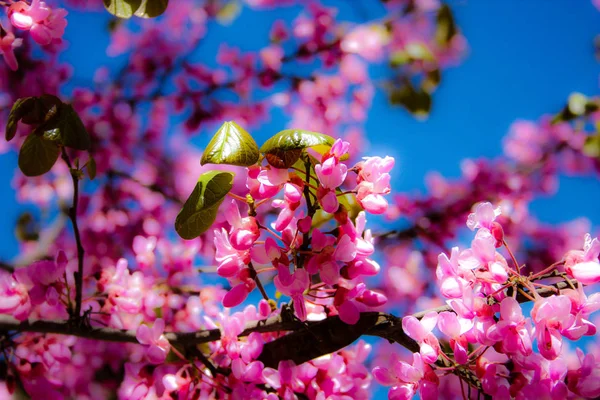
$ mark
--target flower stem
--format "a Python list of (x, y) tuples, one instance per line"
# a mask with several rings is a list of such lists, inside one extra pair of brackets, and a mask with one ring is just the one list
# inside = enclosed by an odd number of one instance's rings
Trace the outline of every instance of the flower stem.
[(75, 301), (75, 309), (71, 315), (72, 318), (78, 319), (81, 313), (83, 284), (84, 254), (85, 252), (82, 243), (77, 221), (78, 198), (79, 192), (79, 177), (72, 168), (72, 165), (68, 155), (64, 147), (62, 149), (62, 157), (69, 169), (73, 184), (73, 201), (68, 213), (73, 227), (74, 235), (77, 247), (78, 269), (75, 275), (76, 296)]

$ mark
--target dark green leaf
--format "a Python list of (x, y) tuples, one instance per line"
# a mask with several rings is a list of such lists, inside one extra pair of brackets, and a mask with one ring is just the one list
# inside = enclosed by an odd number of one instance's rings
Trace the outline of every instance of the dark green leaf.
[(112, 14), (120, 18), (131, 18), (134, 14), (140, 7), (142, 3), (142, 0), (103, 0), (106, 9)]
[(439, 44), (444, 45), (448, 45), (457, 32), (456, 26), (452, 12), (448, 5), (444, 4), (438, 11), (437, 16), (437, 23), (436, 40)]
[(162, 15), (165, 11), (168, 5), (168, 0), (142, 0), (140, 7), (135, 11), (135, 15), (139, 17), (146, 18), (153, 18)]
[(87, 163), (86, 165), (86, 169), (88, 176), (90, 180), (94, 180), (96, 176), (97, 169), (96, 164), (94, 158), (93, 158), (90, 153), (90, 158)]
[(259, 150), (264, 153), (267, 160), (274, 168), (289, 168), (299, 159), (304, 149), (316, 146), (332, 146), (335, 140), (331, 137), (320, 133), (294, 129), (287, 129), (278, 133), (266, 141)]
[(28, 135), (21, 148), (19, 153), (18, 164), (22, 172), (27, 176), (39, 176), (49, 171), (56, 161), (59, 155), (59, 149), (56, 143), (42, 139), (42, 137), (35, 134)]
[(213, 137), (204, 152), (200, 163), (204, 165), (209, 163), (214, 164), (226, 164), (240, 166), (249, 166), (255, 164), (258, 160), (260, 155), (258, 147), (256, 143), (249, 133), (233, 121), (229, 121), (224, 123)]
[(390, 92), (389, 95), (390, 102), (395, 105), (401, 105), (414, 115), (418, 117), (425, 117), (429, 114), (431, 107), (431, 96), (427, 92), (420, 88), (416, 90), (409, 82), (405, 82), (402, 86), (393, 88)]
[(224, 198), (231, 189), (233, 185), (233, 174), (229, 172), (215, 171), (211, 171), (201, 175), (193, 191), (183, 206), (176, 219), (175, 224), (175, 228), (180, 237), (188, 240), (196, 238), (209, 229), (213, 223), (216, 217), (218, 209)]
[(91, 143), (89, 134), (80, 118), (71, 105), (67, 104), (62, 104), (60, 110), (59, 121), (57, 127), (60, 131), (63, 145), (67, 147), (79, 150), (89, 150)]
[(437, 87), (441, 81), (441, 73), (439, 69), (437, 69), (427, 72), (427, 73), (423, 82), (422, 83), (422, 87), (426, 92), (430, 93), (434, 92)]
[(26, 114), (32, 109), (35, 102), (35, 98), (31, 97), (18, 99), (14, 104), (9, 114), (5, 132), (5, 137), (8, 142), (13, 139), (16, 133), (18, 123), (23, 117)]
[(40, 228), (39, 223), (36, 219), (32, 214), (28, 212), (23, 212), (18, 218), (15, 227), (15, 234), (16, 238), (20, 241), (38, 241), (40, 234)]
[(37, 125), (51, 121), (57, 114), (62, 103), (58, 97), (51, 95), (44, 94), (44, 95), (35, 98), (33, 109), (28, 113), (23, 116), (22, 122), (31, 125)]

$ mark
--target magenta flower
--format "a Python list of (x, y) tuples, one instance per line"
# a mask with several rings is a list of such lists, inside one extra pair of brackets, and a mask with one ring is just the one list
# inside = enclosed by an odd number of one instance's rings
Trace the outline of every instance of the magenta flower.
[(31, 304), (28, 292), (28, 287), (16, 280), (14, 276), (4, 273), (0, 277), (0, 313), (12, 315), (19, 320), (26, 320), (31, 310)]
[(322, 187), (334, 190), (342, 184), (346, 177), (348, 169), (346, 165), (340, 162), (340, 158), (346, 153), (349, 146), (349, 142), (345, 142), (340, 139), (337, 139), (328, 153), (325, 154), (321, 163), (315, 166), (315, 171)]
[(503, 351), (507, 354), (520, 353), (526, 357), (532, 353), (532, 343), (529, 326), (530, 322), (523, 315), (520, 304), (513, 297), (506, 297), (500, 304), (500, 313), (501, 319), (497, 324), (494, 332), (496, 340), (501, 341)]
[(395, 162), (394, 158), (387, 156), (385, 158), (377, 157), (365, 157), (363, 162), (357, 164), (358, 174), (357, 185), (356, 189), (357, 193), (356, 198), (364, 209), (369, 212), (375, 214), (383, 214), (387, 209), (388, 205), (387, 201), (383, 196), (391, 192), (389, 173), (393, 167)]
[(49, 45), (53, 40), (62, 38), (67, 24), (65, 17), (68, 11), (61, 9), (51, 10), (45, 3), (38, 0), (33, 0), (29, 6), (25, 1), (20, 1), (12, 4), (8, 10), (8, 15), (14, 27), (24, 30), (29, 30), (32, 37), (35, 41), (41, 45)]
[(565, 269), (567, 273), (580, 282), (585, 285), (589, 285), (600, 282), (600, 263), (599, 259), (600, 251), (600, 240), (597, 238), (592, 239), (589, 233), (585, 235), (583, 251), (577, 250), (569, 251), (565, 256)]
[(239, 209), (235, 200), (232, 200), (226, 209), (225, 214), (227, 220), (231, 226), (230, 237), (231, 246), (238, 251), (242, 251), (250, 249), (253, 245), (255, 241), (259, 238), (260, 234), (258, 226), (254, 217), (246, 217), (242, 218)]
[(139, 235), (134, 237), (133, 242), (133, 250), (136, 255), (136, 260), (141, 268), (153, 266), (155, 259), (154, 249), (155, 250), (157, 242), (157, 238), (153, 236), (147, 238)]
[(456, 362), (460, 364), (465, 364), (468, 359), (467, 355), (468, 351), (468, 344), (466, 336), (462, 336), (466, 333), (474, 326), (473, 321), (468, 319), (457, 317), (457, 315), (451, 312), (441, 312), (438, 317), (438, 327), (440, 331), (450, 338), (450, 345), (453, 351)]
[(562, 346), (562, 338), (561, 331), (570, 327), (573, 325), (575, 318), (571, 313), (571, 300), (566, 296), (560, 295), (536, 300), (535, 304), (531, 313), (535, 326), (536, 334), (538, 342), (538, 349), (543, 356), (549, 360), (553, 360), (557, 358), (560, 353)]
[(147, 346), (146, 356), (149, 362), (155, 364), (159, 364), (165, 361), (170, 348), (169, 342), (164, 335), (165, 321), (161, 318), (155, 319), (155, 321), (151, 329), (148, 325), (143, 324), (139, 326), (136, 332), (136, 338), (141, 345)]
[(341, 47), (344, 52), (357, 54), (370, 61), (377, 61), (383, 57), (385, 46), (390, 42), (389, 34), (382, 27), (375, 25), (360, 25), (346, 35), (341, 42)]
[(467, 225), (469, 229), (474, 230), (478, 228), (483, 228), (491, 230), (492, 224), (495, 220), (501, 213), (500, 207), (494, 208), (491, 203), (487, 202), (483, 202), (477, 204), (474, 212), (469, 214), (467, 221)]
[(0, 24), (0, 52), (9, 68), (15, 72), (18, 68), (18, 63), (16, 58), (14, 54), (14, 49), (22, 45), (22, 39), (17, 39), (13, 33), (9, 31), (5, 31), (3, 27)]
[(436, 325), (438, 320), (438, 315), (436, 311), (431, 311), (424, 316), (421, 320), (419, 320), (413, 316), (409, 316), (402, 318), (402, 326), (407, 335), (419, 343), (420, 347), (420, 351), (423, 361), (429, 363), (433, 363), (437, 360), (440, 350), (440, 346), (438, 340), (432, 332)]
[(242, 251), (235, 249), (232, 245), (229, 239), (229, 235), (224, 227), (219, 230), (214, 230), (215, 258), (218, 263), (217, 273), (221, 276), (228, 278), (233, 277), (240, 272), (240, 270), (246, 266), (250, 260), (250, 252), (246, 250)]
[(388, 395), (389, 400), (411, 400), (416, 393), (418, 387), (421, 399), (437, 399), (437, 377), (426, 364), (419, 353), (414, 353), (412, 365), (400, 360), (395, 353), (392, 356), (390, 368), (378, 367), (373, 368), (373, 376), (379, 383), (385, 386), (392, 386)]
[(290, 274), (287, 266), (281, 265), (279, 269), (279, 274), (274, 279), (274, 283), (278, 291), (286, 295), (291, 297), (294, 303), (294, 311), (300, 320), (305, 321), (307, 317), (307, 315), (303, 293), (308, 289), (310, 282), (310, 277), (306, 269), (296, 269), (293, 274)]

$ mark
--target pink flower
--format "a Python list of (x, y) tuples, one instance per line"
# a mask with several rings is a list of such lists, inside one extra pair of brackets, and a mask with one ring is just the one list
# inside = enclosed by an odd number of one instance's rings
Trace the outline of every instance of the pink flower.
[(600, 263), (599, 259), (600, 251), (600, 241), (596, 238), (592, 239), (589, 233), (585, 235), (583, 251), (577, 250), (569, 251), (565, 256), (565, 271), (584, 285), (589, 285), (600, 282)]
[(13, 25), (19, 29), (30, 30), (31, 35), (34, 40), (41, 45), (48, 45), (55, 39), (59, 39), (63, 36), (65, 28), (67, 24), (65, 17), (68, 11), (61, 9), (51, 10), (45, 3), (38, 0), (33, 0), (29, 6), (25, 1), (20, 1), (12, 4), (8, 10), (8, 15)]
[(248, 268), (241, 270), (240, 277), (241, 282), (231, 288), (225, 295), (222, 301), (223, 306), (229, 308), (234, 307), (242, 303), (247, 297), (250, 292), (254, 289), (256, 285), (253, 279), (249, 277), (250, 273)]
[(170, 348), (169, 342), (163, 334), (165, 326), (164, 320), (161, 317), (155, 320), (152, 329), (147, 325), (143, 324), (139, 326), (136, 332), (136, 338), (140, 344), (147, 346), (146, 356), (149, 362), (155, 364), (159, 364), (165, 361)]
[(153, 236), (147, 238), (143, 236), (138, 235), (133, 238), (133, 250), (136, 255), (136, 260), (141, 268), (153, 265), (155, 260), (154, 250), (155, 250), (157, 242), (157, 238)]
[(235, 249), (232, 245), (229, 239), (229, 236), (225, 228), (221, 228), (221, 230), (214, 230), (214, 242), (216, 251), (215, 258), (218, 263), (217, 272), (220, 276), (228, 278), (234, 276), (250, 262), (250, 252), (246, 250), (242, 251)]
[(374, 214), (383, 214), (387, 209), (388, 205), (387, 200), (382, 196), (391, 192), (389, 171), (393, 168), (395, 160), (391, 157), (387, 156), (385, 158), (375, 157), (365, 157), (363, 162), (359, 163), (355, 167), (358, 171), (357, 187), (356, 188), (357, 193), (356, 198), (365, 210)]
[(392, 356), (390, 368), (378, 367), (373, 368), (373, 376), (379, 383), (385, 386), (392, 386), (387, 398), (394, 400), (408, 400), (413, 398), (418, 387), (422, 399), (432, 400), (438, 398), (437, 389), (438, 379), (432, 371), (430, 367), (426, 364), (419, 353), (414, 353), (412, 365), (398, 359), (398, 356), (394, 353)]
[(17, 281), (14, 276), (4, 273), (0, 277), (0, 313), (12, 315), (19, 320), (26, 320), (31, 310), (31, 304), (28, 292), (28, 288), (23, 284)]
[(344, 153), (344, 149), (347, 149), (349, 145), (347, 142), (343, 142), (341, 139), (337, 139), (329, 153), (330, 156), (323, 159), (322, 163), (315, 166), (315, 171), (322, 186), (328, 189), (335, 189), (343, 183), (346, 177), (347, 171), (347, 166), (340, 162), (340, 158)]
[(268, 68), (274, 71), (280, 71), (284, 54), (283, 50), (280, 46), (276, 45), (272, 45), (265, 48), (260, 51), (260, 57), (264, 65)]
[(369, 61), (378, 61), (384, 56), (384, 47), (389, 43), (389, 35), (382, 26), (374, 25), (361, 25), (351, 31), (342, 39), (341, 46), (342, 51), (349, 53), (354, 53), (359, 55)]
[(437, 338), (433, 335), (432, 331), (436, 326), (438, 319), (438, 314), (434, 310), (426, 314), (420, 321), (413, 316), (409, 316), (402, 318), (402, 326), (407, 335), (419, 343), (420, 347), (420, 353), (424, 361), (428, 363), (433, 363), (437, 360), (440, 350), (440, 346)]
[(259, 229), (255, 217), (246, 217), (242, 218), (239, 209), (235, 200), (232, 200), (226, 210), (225, 213), (227, 220), (231, 226), (230, 237), (231, 246), (238, 251), (243, 251), (251, 248), (260, 235)]
[(584, 354), (578, 347), (576, 350), (580, 365), (578, 369), (569, 371), (567, 374), (568, 388), (574, 393), (585, 398), (598, 398), (600, 395), (600, 363), (597, 363), (593, 354)]
[(553, 360), (557, 358), (560, 353), (562, 346), (562, 340), (561, 331), (568, 328), (573, 325), (575, 318), (571, 313), (571, 300), (566, 296), (560, 295), (558, 296), (552, 296), (548, 298), (536, 300), (535, 304), (531, 313), (535, 326), (538, 343), (538, 348), (541, 354), (548, 360)]
[(307, 317), (307, 315), (303, 293), (308, 289), (310, 282), (310, 277), (306, 269), (296, 269), (292, 275), (289, 272), (288, 266), (282, 265), (278, 268), (279, 274), (274, 279), (274, 283), (278, 291), (286, 295), (291, 297), (294, 303), (294, 311), (300, 320), (305, 321)]
[(14, 49), (22, 45), (22, 39), (17, 39), (12, 32), (5, 31), (0, 24), (0, 52), (3, 56), (5, 61), (11, 70), (16, 71), (18, 68), (18, 64), (16, 58), (14, 54)]
[(474, 212), (469, 214), (467, 221), (467, 225), (469, 229), (474, 230), (477, 228), (485, 228), (491, 230), (492, 223), (494, 222), (497, 217), (501, 214), (500, 207), (494, 208), (491, 203), (487, 202), (483, 202), (476, 205)]
[(517, 300), (511, 297), (506, 297), (500, 304), (500, 313), (501, 319), (497, 324), (494, 331), (495, 339), (501, 341), (503, 351), (507, 354), (520, 353), (526, 357), (532, 353), (532, 343), (529, 326), (529, 320), (524, 318), (520, 305)]
[(438, 326), (439, 330), (450, 338), (450, 345), (453, 351), (456, 362), (460, 364), (465, 364), (467, 361), (468, 345), (467, 338), (463, 335), (473, 327), (473, 321), (468, 319), (457, 317), (457, 315), (451, 312), (443, 312), (439, 314), (438, 321)]
[(592, 335), (596, 334), (597, 329), (595, 325), (587, 319), (594, 312), (600, 309), (600, 293), (595, 293), (588, 297), (586, 295), (583, 289), (583, 285), (578, 285), (577, 290), (568, 289), (561, 292), (571, 300), (571, 313), (575, 315), (575, 320), (572, 326), (561, 332), (565, 337), (571, 340), (576, 340), (585, 335)]

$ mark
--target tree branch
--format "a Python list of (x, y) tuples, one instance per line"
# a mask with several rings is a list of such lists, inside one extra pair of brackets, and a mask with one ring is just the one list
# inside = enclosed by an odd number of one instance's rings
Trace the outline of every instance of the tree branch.
[[(246, 336), (253, 332), (275, 332), (294, 331), (289, 334), (265, 344), (260, 360), (267, 366), (277, 367), (280, 360), (293, 360), (298, 364), (339, 350), (350, 344), (363, 335), (376, 336), (399, 344), (413, 352), (419, 351), (419, 345), (402, 330), (402, 319), (390, 314), (378, 312), (362, 312), (356, 325), (348, 325), (335, 316), (314, 322), (301, 322), (290, 317), (286, 314), (271, 317), (265, 320), (248, 322), (239, 337)], [(9, 315), (0, 315), (0, 331), (33, 332), (71, 335), (86, 338), (107, 341), (129, 343), (137, 343), (136, 334), (134, 330), (121, 330), (110, 328), (92, 328), (73, 325), (68, 321), (51, 321), (47, 320), (27, 321), (19, 321)], [(166, 338), (174, 345), (190, 346), (220, 340), (221, 332), (218, 328), (184, 333), (165, 333)], [(440, 312), (452, 310), (448, 305), (413, 314), (417, 318), (421, 318), (427, 313), (433, 311)], [(556, 293), (551, 288), (541, 288), (536, 291), (540, 297), (548, 297)], [(559, 290), (570, 288), (570, 284), (566, 280), (548, 285)], [(517, 295), (517, 300), (521, 303), (531, 301), (523, 295)], [(575, 280), (569, 280), (575, 288), (579, 283)]]

